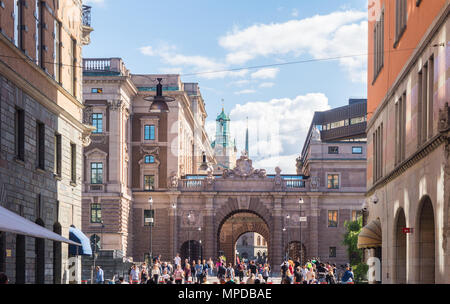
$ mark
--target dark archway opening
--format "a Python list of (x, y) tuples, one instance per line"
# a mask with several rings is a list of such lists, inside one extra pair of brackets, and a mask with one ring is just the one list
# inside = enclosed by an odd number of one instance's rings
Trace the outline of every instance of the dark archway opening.
[(266, 240), (268, 252), (266, 261), (270, 263), (270, 245), (271, 243), (269, 226), (263, 217), (253, 211), (247, 210), (238, 210), (229, 214), (220, 224), (217, 233), (217, 245), (218, 247), (217, 252), (221, 253), (225, 256), (227, 264), (232, 263), (233, 265), (237, 263), (236, 254), (236, 243), (240, 236), (249, 232), (255, 232), (261, 235)]
[(435, 284), (435, 228), (434, 211), (432, 203), (429, 197), (426, 197), (423, 201), (419, 216), (419, 229), (418, 234), (419, 240), (418, 245), (419, 263), (418, 265), (419, 283), (424, 284)]
[(406, 247), (407, 239), (406, 235), (403, 230), (406, 226), (406, 221), (405, 214), (403, 209), (401, 209), (398, 214), (395, 232), (396, 236), (395, 241), (395, 283), (400, 284), (406, 284), (406, 254), (407, 256)]

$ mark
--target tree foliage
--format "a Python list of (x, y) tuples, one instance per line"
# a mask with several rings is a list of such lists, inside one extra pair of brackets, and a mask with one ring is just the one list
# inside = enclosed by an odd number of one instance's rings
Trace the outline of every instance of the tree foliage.
[(368, 267), (363, 261), (363, 250), (357, 248), (358, 238), (360, 232), (362, 228), (362, 216), (359, 216), (356, 221), (345, 221), (344, 226), (346, 230), (342, 244), (347, 247), (347, 251), (351, 265), (354, 270), (355, 280), (360, 281), (364, 279), (366, 272), (367, 274)]

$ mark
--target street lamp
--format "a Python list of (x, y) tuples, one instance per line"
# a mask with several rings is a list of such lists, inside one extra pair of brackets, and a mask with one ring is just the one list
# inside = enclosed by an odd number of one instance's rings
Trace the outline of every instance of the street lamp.
[(188, 259), (189, 263), (191, 262), (190, 251), (190, 226), (191, 214), (191, 210), (188, 214), (188, 227), (189, 225), (188, 232)]
[(300, 214), (299, 215), (300, 233), (300, 253), (301, 265), (303, 268), (303, 250), (302, 233), (302, 223), (305, 219), (306, 222), (306, 219), (304, 218), (302, 218), (302, 209), (301, 211), (302, 206), (304, 203), (304, 201), (302, 197), (301, 196), (298, 202), (299, 204), (299, 210)]
[(154, 221), (153, 204), (153, 200), (151, 196), (150, 196), (148, 200), (150, 208), (150, 216), (149, 220), (150, 230), (150, 250), (149, 254), (150, 258), (150, 265), (153, 266), (153, 260), (152, 241), (152, 229)]
[(288, 258), (290, 257), (289, 250), (290, 252), (290, 248), (289, 231), (289, 222), (288, 222), (290, 218), (290, 215), (287, 215), (286, 218), (287, 234), (287, 242), (286, 257)]
[[(200, 242), (200, 258), (202, 255), (202, 244), (201, 239), (200, 239), (199, 244)], [(202, 231), (201, 227), (198, 227), (199, 234), (199, 238), (202, 238), (201, 237), (201, 231)]]

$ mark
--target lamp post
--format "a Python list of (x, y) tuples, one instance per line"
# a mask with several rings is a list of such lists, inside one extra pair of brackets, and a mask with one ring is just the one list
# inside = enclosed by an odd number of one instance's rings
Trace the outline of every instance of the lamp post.
[(188, 214), (188, 227), (189, 225), (188, 230), (188, 259), (189, 263), (191, 262), (190, 251), (190, 226), (191, 214), (191, 210)]
[[(283, 229), (283, 232), (286, 232), (287, 228), (286, 230), (286, 227), (283, 227), (282, 231)], [(286, 261), (287, 254), (285, 250), (285, 259)]]
[(202, 247), (201, 236), (201, 231), (202, 231), (201, 227), (198, 227), (198, 229), (200, 241), (199, 240), (200, 246), (200, 258), (202, 254), (201, 255), (202, 251)]
[(299, 210), (300, 214), (299, 215), (300, 233), (300, 259), (301, 265), (303, 268), (303, 250), (302, 233), (302, 223), (304, 219), (303, 217), (302, 219), (302, 206), (304, 203), (304, 201), (302, 197), (301, 196), (298, 202), (299, 204)]
[(150, 265), (153, 266), (153, 259), (152, 242), (152, 229), (154, 221), (153, 206), (153, 200), (151, 196), (150, 195), (148, 202), (149, 202), (150, 210), (150, 216), (149, 220), (150, 230), (150, 250), (149, 254), (150, 260)]
[(286, 256), (288, 260), (290, 257), (290, 250), (289, 229), (289, 223), (290, 215), (287, 215), (286, 218), (287, 235), (287, 243)]

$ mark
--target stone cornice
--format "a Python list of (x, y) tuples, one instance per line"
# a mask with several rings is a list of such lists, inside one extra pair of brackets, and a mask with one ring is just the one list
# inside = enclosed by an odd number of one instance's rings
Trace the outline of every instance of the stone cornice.
[(391, 181), (402, 174), (411, 167), (427, 156), (437, 148), (443, 144), (449, 145), (450, 138), (448, 132), (442, 133), (437, 135), (430, 140), (426, 143), (412, 155), (407, 159), (401, 163), (393, 170), (380, 180), (375, 183), (366, 193), (366, 197), (370, 197), (378, 189), (384, 186)]

